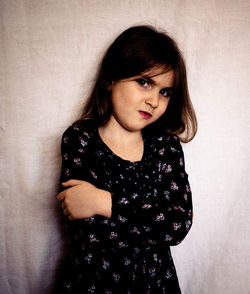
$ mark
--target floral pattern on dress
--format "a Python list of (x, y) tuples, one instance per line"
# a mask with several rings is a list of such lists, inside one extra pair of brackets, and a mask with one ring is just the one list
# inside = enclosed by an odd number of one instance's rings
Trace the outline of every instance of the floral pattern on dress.
[(112, 215), (110, 219), (97, 215), (87, 219), (71, 221), (65, 220), (66, 226), (70, 239), (69, 251), (62, 276), (56, 293), (89, 293), (132, 294), (143, 293), (156, 294), (160, 293), (181, 294), (176, 273), (169, 246), (179, 244), (185, 237), (192, 225), (192, 205), (191, 192), (185, 168), (183, 152), (178, 137), (168, 134), (151, 138), (143, 133), (144, 145), (144, 154), (141, 161), (133, 162), (121, 159), (108, 148), (101, 139), (96, 128), (88, 126), (73, 125), (66, 130), (62, 139), (62, 163), (61, 182), (71, 179), (78, 179), (88, 181), (97, 187), (111, 192), (112, 198)]

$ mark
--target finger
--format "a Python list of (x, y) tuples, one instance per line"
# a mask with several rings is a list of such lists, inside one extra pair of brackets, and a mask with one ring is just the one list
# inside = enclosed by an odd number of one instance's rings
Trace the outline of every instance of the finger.
[(74, 220), (74, 218), (70, 215), (72, 214), (68, 214), (68, 216), (67, 216), (69, 220)]
[(86, 181), (72, 179), (70, 180), (69, 180), (65, 182), (62, 183), (62, 186), (67, 187), (71, 186), (70, 187), (78, 185), (83, 183)]
[(62, 192), (60, 192), (57, 196), (57, 200), (59, 201), (63, 201), (65, 197), (65, 194), (63, 190)]

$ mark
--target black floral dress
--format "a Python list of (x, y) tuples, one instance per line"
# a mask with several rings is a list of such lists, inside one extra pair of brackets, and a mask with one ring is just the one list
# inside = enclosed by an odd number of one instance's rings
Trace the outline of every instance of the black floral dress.
[(109, 219), (98, 215), (90, 218), (72, 221), (66, 221), (70, 241), (68, 257), (56, 293), (94, 293), (119, 294), (158, 293), (177, 294), (181, 293), (169, 246), (179, 244), (189, 231), (192, 224), (192, 206), (191, 193), (187, 175), (185, 171), (183, 153), (178, 137), (170, 134), (149, 138), (144, 134), (144, 154), (142, 160), (137, 162), (132, 162), (122, 159), (113, 153), (104, 143), (99, 136), (97, 128), (74, 125), (65, 130), (62, 140), (62, 167), (61, 182), (71, 179), (79, 179), (88, 181), (97, 187), (111, 192), (112, 198), (112, 217)]

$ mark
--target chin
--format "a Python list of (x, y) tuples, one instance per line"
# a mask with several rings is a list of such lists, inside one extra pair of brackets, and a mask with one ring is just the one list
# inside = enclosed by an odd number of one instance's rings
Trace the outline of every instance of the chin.
[(142, 130), (145, 126), (125, 126), (125, 129), (130, 132), (138, 132)]

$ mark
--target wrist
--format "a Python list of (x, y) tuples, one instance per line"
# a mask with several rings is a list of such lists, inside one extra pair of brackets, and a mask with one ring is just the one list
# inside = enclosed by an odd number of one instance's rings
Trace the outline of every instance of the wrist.
[(112, 202), (111, 193), (105, 190), (99, 189), (98, 190), (98, 204), (96, 208), (97, 212), (96, 214), (109, 218), (111, 217)]

